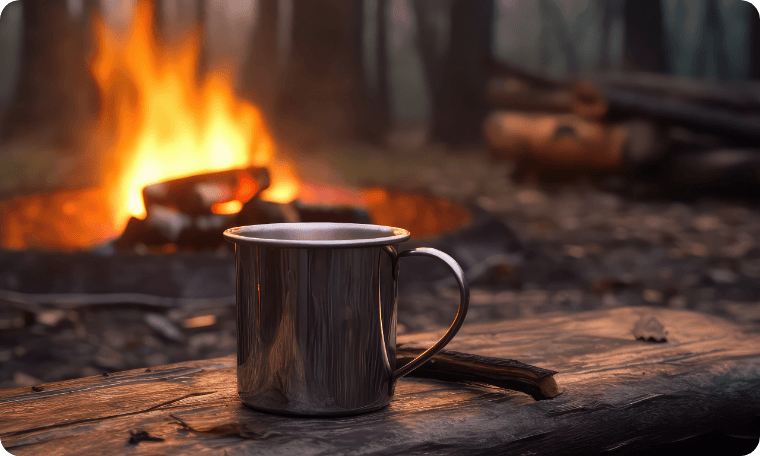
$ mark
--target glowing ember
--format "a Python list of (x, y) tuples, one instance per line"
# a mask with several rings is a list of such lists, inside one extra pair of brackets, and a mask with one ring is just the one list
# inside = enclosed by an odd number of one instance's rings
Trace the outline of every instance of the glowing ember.
[[(299, 182), (286, 164), (274, 161), (273, 144), (259, 111), (253, 105), (235, 97), (231, 72), (213, 72), (200, 84), (196, 77), (199, 43), (198, 32), (193, 32), (178, 43), (160, 47), (153, 36), (153, 11), (149, 2), (142, 1), (137, 7), (131, 25), (124, 35), (108, 29), (100, 18), (96, 20), (97, 51), (91, 63), (91, 72), (101, 94), (102, 104), (96, 135), (101, 143), (107, 143), (109, 160), (104, 171), (105, 185), (111, 204), (111, 219), (115, 228), (122, 229), (130, 216), (145, 217), (145, 209), (141, 195), (142, 188), (149, 184), (202, 173), (258, 165), (268, 165), (272, 178), (272, 185), (261, 197), (279, 202), (291, 201), (299, 193)], [(238, 200), (220, 204), (216, 209), (219, 213), (235, 213), (251, 195), (239, 195)]]

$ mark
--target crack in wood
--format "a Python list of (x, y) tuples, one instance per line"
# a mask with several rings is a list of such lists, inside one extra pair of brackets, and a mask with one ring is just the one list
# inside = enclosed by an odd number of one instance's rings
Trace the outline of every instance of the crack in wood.
[(20, 402), (74, 393), (99, 389), (103, 389), (149, 382), (164, 381), (170, 381), (188, 377), (181, 376), (203, 373), (204, 368), (178, 368), (171, 372), (164, 371), (152, 373), (149, 375), (138, 375), (138, 378), (130, 377), (123, 380), (115, 379), (110, 375), (107, 379), (103, 379), (102, 383), (98, 384), (84, 386), (41, 391), (18, 396), (9, 397), (0, 399), (0, 404)]
[[(101, 421), (146, 413), (154, 411), (189, 398), (216, 394), (216, 391), (212, 392), (201, 392), (188, 394), (178, 398), (164, 402), (148, 408), (126, 413), (101, 417), (82, 419), (46, 426), (42, 426), (4, 434), (0, 434), (1, 438), (15, 437), (42, 431), (48, 431), (54, 429), (90, 422)], [(3, 445), (7, 449), (16, 448), (12, 445)]]

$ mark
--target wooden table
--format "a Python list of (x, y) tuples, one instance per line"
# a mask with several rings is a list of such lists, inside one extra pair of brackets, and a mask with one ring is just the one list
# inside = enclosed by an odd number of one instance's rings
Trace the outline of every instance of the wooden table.
[[(258, 413), (242, 405), (236, 394), (234, 357), (184, 363), (41, 385), (41, 387), (0, 390), (0, 441), (13, 455), (154, 454), (328, 454), (620, 454), (654, 447), (666, 453), (688, 445), (702, 449), (715, 444), (746, 442), (742, 437), (760, 437), (760, 331), (755, 327), (741, 327), (715, 317), (683, 311), (622, 308), (584, 313), (559, 314), (480, 325), (466, 325), (448, 348), (458, 351), (514, 359), (561, 372), (554, 377), (563, 393), (554, 399), (537, 401), (525, 394), (497, 388), (413, 378), (400, 379), (391, 405), (379, 412), (348, 418), (291, 418)], [(631, 330), (644, 313), (655, 316), (669, 331), (667, 344), (635, 340)], [(417, 334), (402, 338), (411, 344), (435, 339), (437, 334)]]

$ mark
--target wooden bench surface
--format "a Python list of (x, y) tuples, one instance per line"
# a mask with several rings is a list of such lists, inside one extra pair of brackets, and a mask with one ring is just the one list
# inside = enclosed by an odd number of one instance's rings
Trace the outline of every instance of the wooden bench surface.
[[(480, 325), (465, 325), (447, 348), (457, 351), (517, 360), (560, 372), (554, 377), (563, 393), (554, 399), (537, 401), (525, 394), (491, 387), (413, 378), (400, 379), (391, 405), (379, 412), (347, 418), (293, 418), (258, 413), (242, 405), (236, 394), (235, 361), (234, 356), (130, 371), (42, 385), (40, 391), (24, 388), (0, 390), (0, 441), (13, 455), (150, 454), (383, 454), (527, 454), (626, 452), (678, 441), (714, 431), (731, 435), (757, 436), (760, 413), (760, 331), (755, 327), (742, 327), (712, 316), (683, 311), (621, 308), (612, 310), (545, 316)], [(636, 341), (631, 331), (642, 314), (655, 316), (668, 330), (668, 343)], [(399, 342), (424, 345), (437, 338), (438, 334), (418, 334), (400, 338)]]

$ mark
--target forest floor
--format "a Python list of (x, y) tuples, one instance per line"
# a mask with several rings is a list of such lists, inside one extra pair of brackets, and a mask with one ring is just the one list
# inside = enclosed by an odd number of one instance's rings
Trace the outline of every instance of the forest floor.
[[(498, 319), (512, 319), (559, 311), (573, 312), (622, 306), (649, 306), (696, 310), (743, 323), (760, 322), (760, 207), (749, 200), (706, 198), (689, 201), (669, 199), (667, 194), (633, 198), (582, 179), (550, 186), (513, 180), (511, 163), (492, 162), (484, 150), (458, 150), (416, 145), (414, 138), (392, 139), (387, 148), (353, 144), (318, 148), (297, 161), (303, 179), (362, 188), (379, 186), (402, 191), (420, 191), (461, 202), (475, 211), (475, 227), (436, 238), (413, 239), (412, 246), (427, 244), (449, 252), (463, 264), (472, 281), (471, 307), (465, 324)], [(108, 372), (232, 354), (235, 350), (235, 315), (233, 306), (210, 309), (151, 311), (134, 307), (100, 306), (63, 310), (49, 309), (33, 317), (0, 305), (0, 387), (24, 386)], [(454, 318), (457, 293), (443, 271), (411, 264), (402, 268), (398, 315), (399, 333), (445, 329)]]

